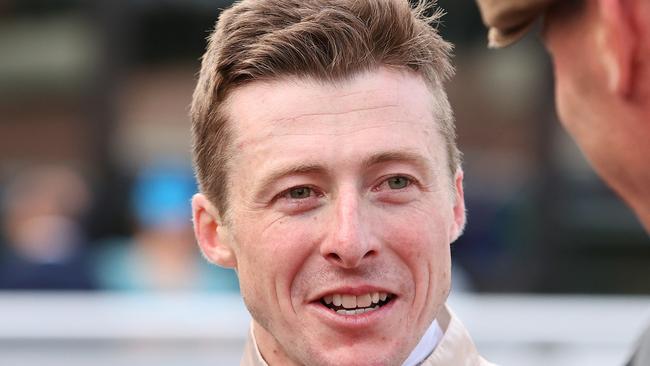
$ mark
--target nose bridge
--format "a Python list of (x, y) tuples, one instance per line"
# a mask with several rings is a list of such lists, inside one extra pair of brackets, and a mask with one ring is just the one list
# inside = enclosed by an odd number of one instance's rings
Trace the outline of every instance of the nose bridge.
[(359, 193), (356, 189), (348, 188), (350, 189), (341, 190), (337, 196), (334, 205), (329, 237), (323, 245), (322, 250), (322, 254), (327, 260), (345, 268), (353, 268), (359, 266), (364, 258), (365, 258), (374, 251), (367, 237), (366, 228), (367, 223), (364, 217), (363, 206), (363, 202)]
[(334, 231), (340, 244), (345, 245), (351, 244), (354, 246), (358, 247), (361, 227), (360, 208), (360, 200), (356, 192), (344, 192), (339, 195), (336, 206), (335, 224)]

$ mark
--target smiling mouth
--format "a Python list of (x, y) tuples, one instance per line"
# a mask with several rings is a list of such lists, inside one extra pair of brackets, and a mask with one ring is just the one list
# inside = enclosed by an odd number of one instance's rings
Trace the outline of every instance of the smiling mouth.
[(320, 303), (329, 309), (341, 315), (355, 315), (364, 313), (374, 311), (387, 304), (395, 298), (395, 295), (382, 292), (375, 292), (357, 296), (345, 294), (333, 294), (322, 297)]

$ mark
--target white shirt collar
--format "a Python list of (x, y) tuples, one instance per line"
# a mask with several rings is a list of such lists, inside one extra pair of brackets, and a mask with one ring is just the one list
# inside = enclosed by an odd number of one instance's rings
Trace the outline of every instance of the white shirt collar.
[(443, 336), (443, 331), (435, 318), (434, 320), (404, 363), (403, 366), (414, 366), (418, 365), (426, 359), (434, 350), (440, 340)]

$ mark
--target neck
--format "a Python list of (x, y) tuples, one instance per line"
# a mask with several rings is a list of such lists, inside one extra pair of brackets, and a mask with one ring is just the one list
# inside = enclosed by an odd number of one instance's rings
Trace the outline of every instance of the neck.
[(259, 351), (267, 365), (276, 365), (301, 366), (301, 365), (290, 359), (281, 347), (273, 335), (268, 332), (265, 328), (261, 326), (253, 319), (252, 325), (253, 337)]

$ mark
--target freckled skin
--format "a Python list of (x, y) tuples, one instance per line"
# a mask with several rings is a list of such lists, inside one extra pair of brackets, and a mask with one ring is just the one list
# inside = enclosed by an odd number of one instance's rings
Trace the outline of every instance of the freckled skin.
[[(229, 113), (233, 122), (236, 149), (230, 174), (231, 193), (228, 232), (221, 240), (234, 251), (242, 295), (254, 321), (254, 331), (261, 353), (270, 365), (358, 365), (360, 360), (369, 365), (399, 365), (404, 361), (445, 302), (450, 286), (450, 244), (459, 234), (465, 220), (462, 193), (462, 172), (452, 178), (447, 166), (445, 146), (433, 119), (431, 94), (421, 77), (411, 73), (377, 69), (336, 85), (297, 79), (251, 83), (236, 90), (229, 99)], [(326, 321), (313, 304), (323, 292), (339, 286), (381, 286), (397, 296), (392, 307), (362, 329), (345, 327)], [(388, 151), (421, 158), (419, 165), (410, 160), (386, 159), (368, 166), (363, 164), (368, 158)], [(273, 172), (288, 166), (301, 168), (266, 185), (259, 184)], [(392, 176), (408, 176), (410, 184), (400, 189), (391, 189), (385, 181)], [(309, 197), (292, 200), (287, 192), (294, 187), (308, 187)], [(452, 194), (449, 181), (453, 179), (458, 192)]]

